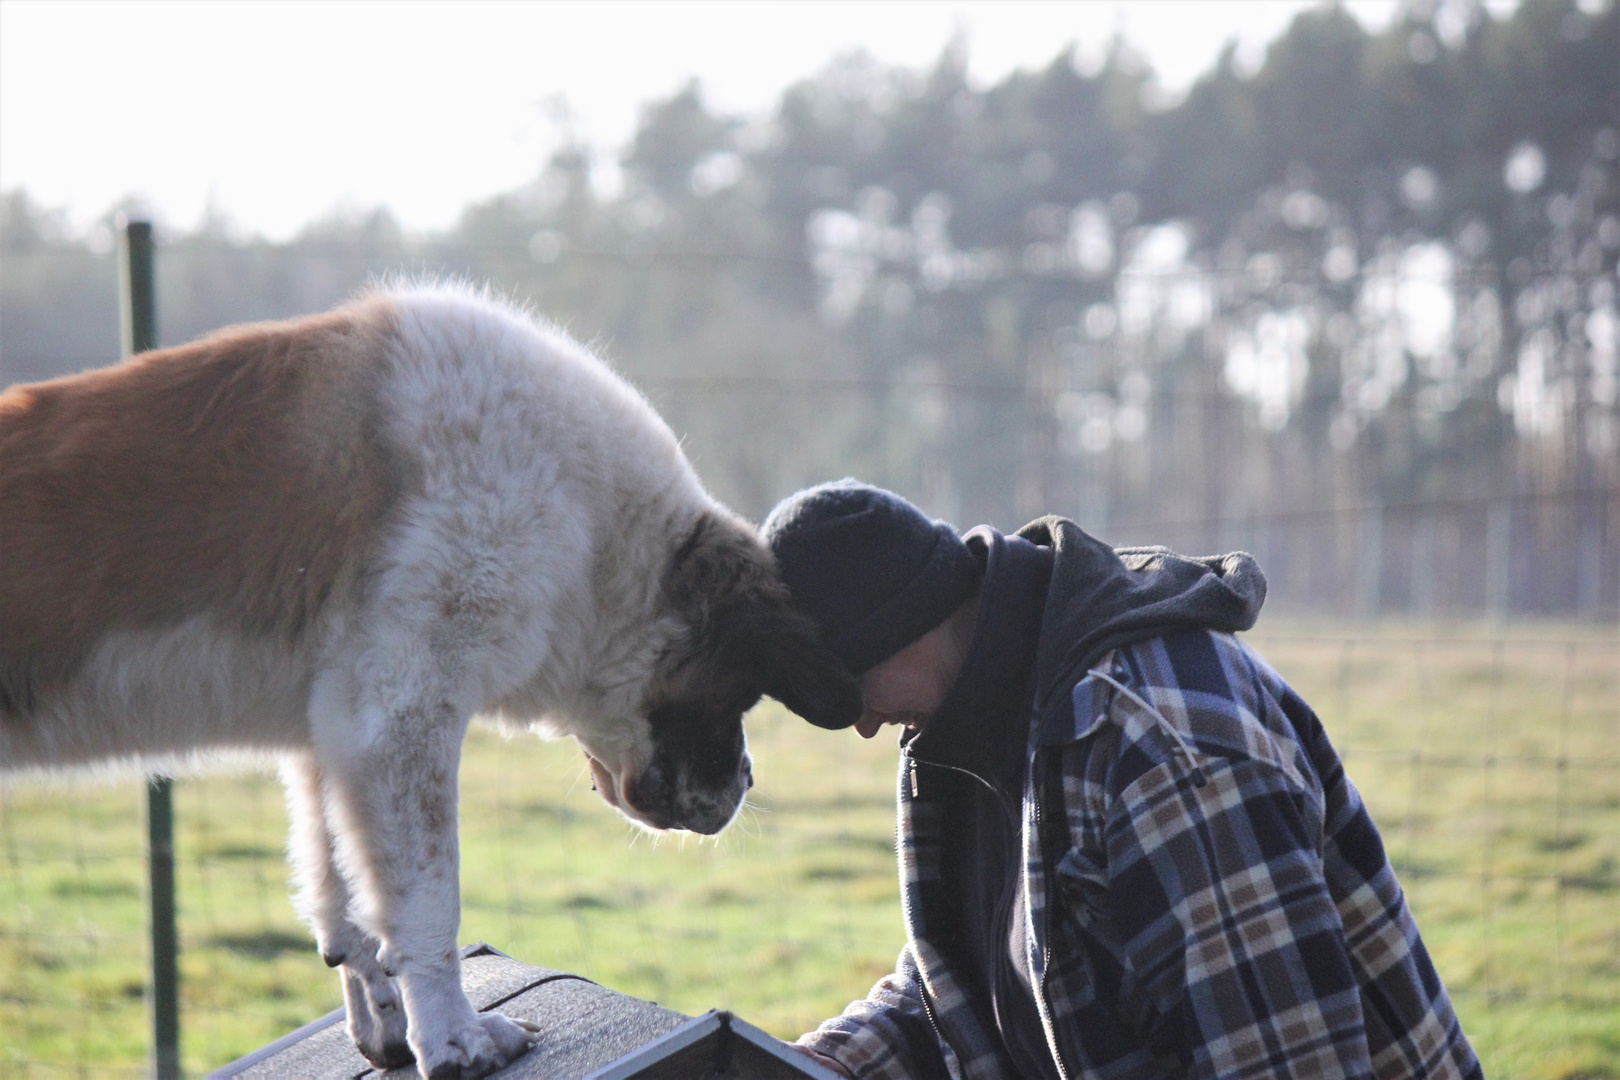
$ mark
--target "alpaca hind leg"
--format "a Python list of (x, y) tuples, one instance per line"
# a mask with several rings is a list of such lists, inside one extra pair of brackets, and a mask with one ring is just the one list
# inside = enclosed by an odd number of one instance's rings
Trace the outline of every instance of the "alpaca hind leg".
[(413, 1061), (407, 1038), (406, 1015), (398, 983), (386, 972), (378, 958), (380, 943), (351, 921), (349, 888), (336, 863), (332, 834), (326, 820), (322, 772), (309, 753), (285, 758), (281, 772), (287, 795), (292, 828), (290, 846), (296, 877), (298, 910), (314, 932), (321, 955), (328, 965), (338, 969), (344, 998), (347, 1031), (362, 1054), (379, 1069), (399, 1068)]

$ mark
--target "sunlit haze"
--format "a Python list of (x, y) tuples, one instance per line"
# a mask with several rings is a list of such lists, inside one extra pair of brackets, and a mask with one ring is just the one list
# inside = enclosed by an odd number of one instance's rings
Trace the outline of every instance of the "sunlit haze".
[[(1168, 93), (1183, 91), (1234, 38), (1242, 61), (1254, 66), (1305, 0), (1024, 3), (306, 3), (60, 3), (6, 0), (0, 4), (0, 188), (21, 188), (82, 226), (123, 196), (137, 196), (173, 225), (191, 228), (211, 206), (242, 232), (284, 238), (320, 215), (387, 205), (409, 229), (448, 227), (468, 202), (519, 186), (536, 175), (566, 117), (600, 153), (610, 185), (614, 152), (632, 135), (639, 107), (698, 77), (713, 107), (763, 117), (786, 86), (858, 48), (887, 63), (923, 69), (958, 34), (969, 43), (971, 77), (989, 85), (1016, 68), (1045, 65), (1072, 41), (1082, 62), (1099, 57), (1117, 32), (1146, 56)], [(1382, 26), (1397, 8), (1393, 0), (1347, 4), (1368, 27)]]

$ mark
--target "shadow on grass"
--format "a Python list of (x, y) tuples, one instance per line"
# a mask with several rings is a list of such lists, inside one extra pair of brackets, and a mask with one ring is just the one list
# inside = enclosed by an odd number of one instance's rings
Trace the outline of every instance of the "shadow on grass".
[(205, 852), (204, 857), (223, 860), (260, 860), (279, 861), (284, 857), (281, 848), (260, 845), (230, 845), (218, 847)]
[(613, 910), (619, 906), (609, 899), (589, 894), (580, 893), (569, 896), (562, 900), (559, 906), (565, 910)]
[(266, 930), (260, 932), (244, 934), (222, 934), (206, 939), (209, 945), (219, 947), (241, 956), (263, 961), (272, 960), (283, 954), (312, 952), (315, 946), (312, 939), (307, 935), (275, 930)]
[(59, 898), (109, 899), (114, 898), (139, 897), (141, 891), (138, 885), (129, 882), (116, 880), (67, 878), (56, 881), (51, 887), (51, 894)]

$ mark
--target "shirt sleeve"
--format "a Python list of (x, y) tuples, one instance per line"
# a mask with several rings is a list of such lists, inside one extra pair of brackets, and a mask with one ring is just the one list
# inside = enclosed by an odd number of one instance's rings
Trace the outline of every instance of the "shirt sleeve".
[(924, 1005), (918, 968), (909, 944), (901, 951), (896, 971), (878, 982), (865, 999), (851, 1003), (840, 1016), (824, 1022), (815, 1031), (799, 1037), (798, 1043), (834, 1059), (861, 1080), (907, 1080), (919, 1077), (944, 1077), (952, 1075), (943, 1058), (939, 1043)]
[(1358, 990), (1340, 918), (1324, 878), (1320, 854), (1321, 804), (1270, 762), (1199, 754), (1193, 761), (1175, 758), (1148, 769), (1123, 789), (1108, 811), (1106, 826), (1109, 900), (1123, 953), (1122, 1012), (1154, 1055), (1192, 1078), (1372, 1077)]

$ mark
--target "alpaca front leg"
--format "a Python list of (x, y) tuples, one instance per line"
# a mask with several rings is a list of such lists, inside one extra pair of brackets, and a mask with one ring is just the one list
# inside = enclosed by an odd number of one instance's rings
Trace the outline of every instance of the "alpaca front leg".
[(382, 943), (376, 957), (384, 972), (397, 979), (408, 1023), (407, 1040), (422, 1075), (432, 1078), (475, 1078), (499, 1069), (526, 1052), (534, 1037), (531, 1029), (498, 1014), (477, 1014), (463, 992), (457, 934), (460, 922), (457, 817), (457, 767), (466, 722), (446, 706), (396, 710), (378, 729), (386, 733), (373, 748), (324, 758), (328, 815), (339, 861), (351, 881), (356, 922)]
[(407, 1040), (406, 1014), (400, 990), (378, 959), (379, 942), (356, 926), (349, 917), (350, 897), (348, 886), (336, 865), (331, 831), (327, 825), (322, 772), (309, 754), (284, 758), (281, 771), (287, 795), (292, 830), (290, 846), (297, 884), (296, 905), (305, 922), (312, 927), (320, 953), (329, 966), (338, 968), (344, 998), (347, 1030), (356, 1047), (376, 1067), (383, 1070), (406, 1066), (414, 1059)]

